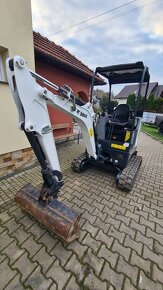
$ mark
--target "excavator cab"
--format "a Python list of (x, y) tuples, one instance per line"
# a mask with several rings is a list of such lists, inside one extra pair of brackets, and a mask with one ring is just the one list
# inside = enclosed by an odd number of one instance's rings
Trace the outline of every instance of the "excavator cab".
[[(144, 106), (147, 95), (150, 77), (148, 67), (144, 66), (143, 62), (135, 62), (137, 63), (124, 64), (102, 67), (97, 67), (94, 74), (92, 81), (91, 99), (92, 99), (94, 86), (94, 81), (97, 74), (107, 79), (109, 86), (109, 94), (108, 103), (105, 111), (100, 114), (97, 119), (95, 125), (96, 146), (98, 159), (95, 163), (101, 167), (118, 172), (117, 177), (117, 183), (120, 188), (131, 189), (133, 181), (128, 186), (121, 182), (120, 176), (123, 176), (123, 171), (130, 163), (132, 164), (136, 163), (135, 168), (135, 174), (133, 174), (133, 180), (135, 177), (138, 169), (141, 163), (141, 157), (137, 155), (137, 144), (141, 123), (141, 117), (143, 116)], [(111, 106), (112, 85), (126, 84), (127, 83), (139, 83), (134, 110), (132, 110), (128, 104), (119, 104), (113, 110)], [(143, 99), (141, 98), (142, 84), (146, 85), (145, 95)], [(128, 168), (130, 173), (130, 168)]]

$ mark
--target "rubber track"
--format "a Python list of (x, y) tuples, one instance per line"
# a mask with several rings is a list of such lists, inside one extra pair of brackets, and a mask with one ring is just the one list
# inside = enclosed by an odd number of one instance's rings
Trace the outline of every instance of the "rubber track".
[(131, 189), (133, 185), (137, 174), (142, 161), (142, 157), (141, 156), (133, 155), (129, 161), (127, 165), (120, 175), (118, 182), (118, 188), (125, 190), (131, 190)]
[(81, 172), (80, 168), (81, 162), (85, 160), (86, 159), (86, 155), (87, 154), (83, 153), (79, 155), (74, 158), (71, 164), (71, 169), (72, 167), (73, 171), (77, 172)]
[[(129, 191), (130, 190), (131, 190), (135, 180), (137, 174), (142, 161), (142, 157), (141, 156), (133, 155), (125, 168), (121, 173), (118, 182), (118, 188)], [(80, 166), (82, 161), (83, 161), (87, 158), (86, 157), (85, 153), (82, 153), (74, 158), (71, 164), (71, 168), (76, 172), (81, 172)]]

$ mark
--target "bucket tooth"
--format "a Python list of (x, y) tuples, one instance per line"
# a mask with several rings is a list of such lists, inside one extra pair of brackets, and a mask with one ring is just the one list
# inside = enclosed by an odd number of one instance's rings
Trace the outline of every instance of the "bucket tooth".
[(43, 202), (39, 199), (40, 193), (39, 189), (35, 188), (31, 184), (27, 184), (22, 188), (18, 191), (15, 197), (15, 202), (18, 204), (41, 223), (47, 227), (54, 232), (65, 241), (69, 243), (79, 237), (79, 224), (81, 216), (81, 212), (80, 214), (74, 210), (69, 208), (65, 205), (56, 199), (55, 199), (47, 205), (43, 204)]

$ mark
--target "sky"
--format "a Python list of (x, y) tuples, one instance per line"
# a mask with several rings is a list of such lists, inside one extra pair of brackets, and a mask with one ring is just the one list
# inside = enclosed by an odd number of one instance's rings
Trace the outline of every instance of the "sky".
[[(151, 81), (156, 81), (163, 85), (163, 0), (116, 0), (112, 1), (100, 0), (84, 0), (80, 1), (74, 0), (31, 0), (32, 8), (33, 30), (40, 33), (56, 43), (62, 46), (93, 70), (98, 66), (104, 66), (122, 63), (126, 63), (139, 61), (143, 61), (149, 68), (151, 77)], [(100, 16), (59, 33), (56, 32), (99, 15), (104, 14)]]

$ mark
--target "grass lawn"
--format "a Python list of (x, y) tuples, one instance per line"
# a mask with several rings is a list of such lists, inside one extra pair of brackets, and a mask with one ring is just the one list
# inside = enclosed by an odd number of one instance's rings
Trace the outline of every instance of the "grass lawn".
[(158, 133), (158, 129), (155, 127), (149, 126), (151, 125), (144, 124), (142, 123), (141, 127), (141, 131), (147, 133), (148, 133), (159, 140), (162, 140), (163, 142), (163, 135), (162, 135)]

